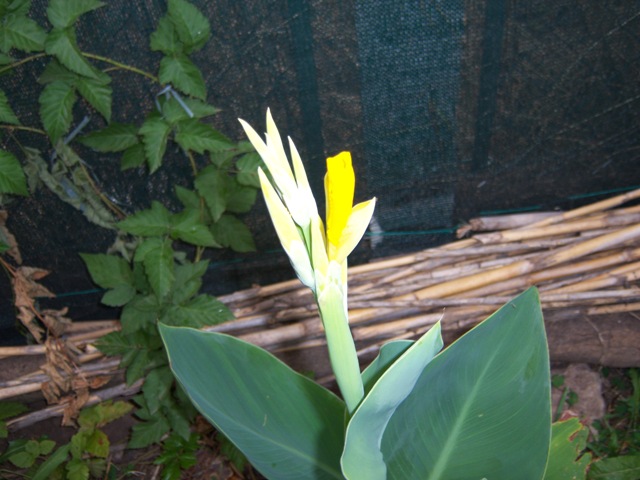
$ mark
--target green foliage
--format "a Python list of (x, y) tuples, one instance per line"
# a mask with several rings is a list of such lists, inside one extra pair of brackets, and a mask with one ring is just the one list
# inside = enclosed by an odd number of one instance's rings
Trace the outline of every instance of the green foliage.
[(155, 459), (154, 463), (158, 465), (163, 465), (162, 480), (179, 480), (182, 476), (182, 471), (188, 469), (196, 464), (196, 453), (199, 447), (198, 442), (198, 435), (192, 434), (186, 440), (180, 436), (173, 434), (168, 437), (163, 443), (162, 453)]
[(593, 463), (589, 471), (588, 480), (637, 480), (640, 476), (640, 454), (608, 458)]
[(574, 417), (567, 420), (557, 422), (552, 425), (552, 434), (550, 446), (550, 453), (545, 475), (543, 480), (584, 480), (591, 460), (591, 455), (587, 453), (582, 454), (585, 448), (588, 435), (588, 428), (581, 424), (577, 418)]
[[(199, 328), (233, 319), (230, 310), (214, 297), (200, 292), (209, 261), (202, 260), (207, 248), (231, 248), (239, 253), (255, 250), (251, 233), (237, 215), (248, 212), (255, 201), (258, 187), (256, 171), (261, 162), (248, 142), (235, 143), (213, 127), (209, 119), (220, 110), (206, 102), (207, 93), (203, 75), (191, 56), (212, 37), (208, 19), (187, 0), (168, 0), (167, 11), (150, 37), (150, 49), (162, 53), (152, 74), (110, 59), (84, 53), (75, 29), (85, 15), (109, 4), (95, 0), (47, 0), (45, 29), (30, 17), (30, 0), (0, 1), (0, 64), (15, 68), (34, 59), (46, 60), (32, 92), (39, 100), (39, 121), (55, 152), (48, 162), (38, 150), (18, 144), (22, 157), (0, 150), (0, 195), (25, 195), (43, 186), (84, 214), (92, 223), (117, 231), (117, 241), (111, 254), (81, 254), (92, 280), (105, 291), (100, 301), (107, 306), (121, 308), (122, 329), (101, 339), (98, 346), (105, 354), (120, 356), (128, 385), (144, 378), (141, 395), (136, 399), (138, 424), (133, 428), (130, 447), (142, 447), (158, 441), (167, 433), (183, 439), (185, 448), (190, 448), (190, 424), (196, 412), (173, 378), (157, 327), (158, 323)], [(189, 163), (193, 173), (192, 185), (176, 186), (176, 193), (184, 208), (174, 212), (158, 201), (128, 217), (102, 193), (85, 162), (75, 152), (75, 141), (98, 152), (121, 154), (121, 169), (146, 167), (151, 175), (163, 166), (168, 157)], [(98, 423), (89, 424), (88, 416), (82, 416), (80, 429), (69, 445), (58, 448), (40, 468), (40, 479), (56, 474), (72, 479), (104, 475), (109, 443)], [(114, 68), (144, 76), (164, 87), (164, 94), (156, 98), (157, 105), (140, 124), (111, 122), (113, 89), (109, 72)], [(19, 135), (24, 112), (13, 111), (11, 99), (0, 89), (0, 122)], [(74, 114), (87, 109), (96, 111), (107, 125), (90, 131)], [(185, 465), (167, 460), (168, 476)], [(30, 445), (35, 460), (41, 458)], [(39, 52), (30, 57), (20, 52)], [(95, 409), (85, 415), (97, 415)]]
[(48, 455), (55, 447), (55, 442), (43, 437), (37, 440), (18, 439), (10, 441), (6, 450), (0, 457), (0, 463), (7, 460), (16, 467), (23, 469), (31, 468), (40, 457)]
[(22, 404), (18, 402), (0, 402), (0, 438), (5, 438), (8, 436), (8, 432), (6, 423), (6, 419), (17, 416), (27, 411), (27, 407)]
[[(379, 358), (362, 374), (368, 392), (347, 424), (344, 440), (345, 405), (328, 391), (288, 368), (267, 352), (227, 335), (165, 326), (160, 327), (174, 373), (200, 411), (247, 455), (252, 464), (268, 478), (305, 478), (392, 479), (489, 478), (502, 479), (543, 477), (551, 438), (549, 363), (543, 322), (537, 292), (532, 288), (515, 299), (439, 354), (442, 342), (438, 325), (415, 343), (395, 342), (383, 349)], [(575, 462), (577, 445), (571, 445), (570, 461)], [(219, 365), (215, 370), (201, 367), (212, 364)]]

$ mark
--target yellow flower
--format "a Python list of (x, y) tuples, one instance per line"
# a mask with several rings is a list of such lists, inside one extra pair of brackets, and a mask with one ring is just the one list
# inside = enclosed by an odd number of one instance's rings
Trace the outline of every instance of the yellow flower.
[(326, 232), (317, 208), (300, 156), (293, 142), (289, 138), (289, 147), (293, 170), (288, 160), (277, 129), (269, 111), (267, 111), (267, 130), (264, 141), (247, 122), (240, 120), (251, 142), (264, 161), (272, 180), (260, 168), (258, 171), (264, 198), (279, 238), (300, 280), (315, 293), (326, 335), (330, 361), (349, 411), (353, 412), (363, 397), (364, 392), (355, 345), (349, 328), (347, 306), (347, 257), (361, 239), (371, 219), (375, 205), (375, 198), (353, 206), (355, 179), (350, 152), (343, 152), (327, 159), (327, 172), (325, 179), (327, 222)]

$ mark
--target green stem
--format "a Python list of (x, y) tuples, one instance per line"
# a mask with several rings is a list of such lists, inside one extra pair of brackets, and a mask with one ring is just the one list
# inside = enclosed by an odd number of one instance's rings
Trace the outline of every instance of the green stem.
[(114, 60), (110, 58), (99, 55), (86, 52), (82, 52), (82, 56), (107, 63), (113, 65), (119, 69), (129, 71), (143, 76), (149, 79), (155, 83), (160, 84), (159, 78), (150, 73), (132, 66), (121, 63)]
[(329, 279), (329, 284), (324, 288), (318, 299), (318, 305), (325, 331), (330, 360), (338, 385), (348, 409), (349, 415), (352, 415), (364, 396), (364, 389), (355, 344), (349, 327), (348, 318), (345, 311), (343, 295), (338, 285), (334, 284)]
[(12, 131), (15, 130), (25, 131), (33, 133), (41, 134), (42, 135), (47, 136), (47, 133), (43, 130), (33, 127), (24, 126), (18, 125), (0, 124), (0, 128)]
[(0, 75), (21, 65), (37, 59), (49, 55), (45, 52), (29, 56), (0, 68)]

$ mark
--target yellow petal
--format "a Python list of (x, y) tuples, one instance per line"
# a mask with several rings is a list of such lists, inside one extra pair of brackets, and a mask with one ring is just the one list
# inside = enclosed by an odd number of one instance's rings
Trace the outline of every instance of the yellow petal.
[(360, 203), (353, 207), (352, 211), (342, 232), (338, 246), (330, 258), (340, 263), (346, 260), (347, 256), (352, 252), (359, 242), (364, 234), (369, 224), (375, 208), (376, 197), (368, 201)]
[(327, 173), (325, 177), (325, 187), (327, 218), (327, 238), (328, 242), (336, 247), (339, 246), (342, 231), (345, 227), (352, 210), (353, 200), (355, 185), (355, 177), (352, 165), (351, 156), (349, 152), (342, 152), (336, 156), (327, 158)]

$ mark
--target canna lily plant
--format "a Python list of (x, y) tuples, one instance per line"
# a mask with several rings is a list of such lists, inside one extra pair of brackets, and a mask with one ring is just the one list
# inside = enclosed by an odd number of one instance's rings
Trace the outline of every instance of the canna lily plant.
[[(409, 479), (562, 479), (577, 455), (553, 459), (553, 475), (545, 474), (552, 439), (548, 350), (537, 291), (530, 288), (444, 350), (439, 323), (416, 341), (393, 341), (383, 345), (374, 361), (361, 373), (348, 318), (347, 297), (347, 258), (364, 234), (375, 208), (376, 198), (353, 206), (355, 176), (348, 151), (327, 159), (325, 182), (327, 222), (321, 220), (298, 150), (289, 138), (290, 162), (271, 114), (267, 112), (265, 139), (241, 119), (248, 138), (262, 158), (267, 170), (258, 172), (265, 201), (278, 236), (300, 281), (314, 292), (326, 336), (329, 356), (342, 398), (298, 373), (264, 350), (228, 335), (181, 327), (159, 326), (174, 374), (200, 412), (232, 441), (264, 476), (271, 479), (345, 479), (356, 480)], [(566, 446), (567, 438), (555, 442)]]

